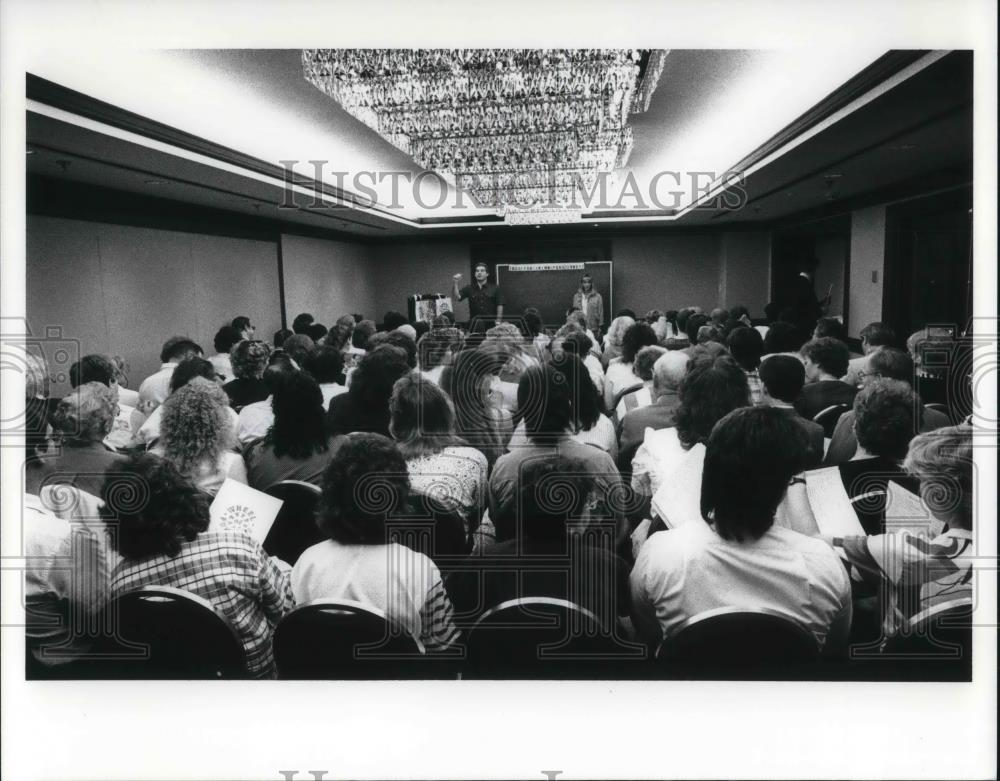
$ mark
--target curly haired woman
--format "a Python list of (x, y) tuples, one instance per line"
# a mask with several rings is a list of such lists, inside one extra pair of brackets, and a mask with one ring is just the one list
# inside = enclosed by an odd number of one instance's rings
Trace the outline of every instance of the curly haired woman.
[(215, 496), (226, 477), (247, 484), (247, 473), (242, 457), (228, 449), (232, 443), (232, 429), (228, 419), (226, 394), (214, 383), (201, 378), (196, 378), (172, 394), (165, 402), (159, 443), (152, 451), (170, 461), (200, 489)]
[(230, 355), (233, 373), (235, 378), (223, 386), (231, 405), (237, 412), (248, 404), (264, 400), (268, 397), (269, 391), (261, 378), (270, 358), (271, 348), (263, 341), (246, 339), (233, 346)]

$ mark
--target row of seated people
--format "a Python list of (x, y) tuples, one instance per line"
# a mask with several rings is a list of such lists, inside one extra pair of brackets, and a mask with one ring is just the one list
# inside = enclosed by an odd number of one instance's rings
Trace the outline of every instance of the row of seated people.
[[(758, 365), (759, 395), (752, 394), (753, 373), (738, 360), (746, 325), (729, 330), (730, 350), (711, 339), (677, 352), (642, 344), (649, 323), (634, 323), (625, 330), (632, 365), (647, 363), (653, 376), (643, 384), (654, 404), (632, 406), (605, 435), (595, 429), (605, 415), (593, 368), (580, 360), (583, 329), (565, 327), (535, 355), (516, 333), (503, 328), (478, 347), (466, 348), (451, 327), (434, 328), (421, 339), (422, 349), (376, 344), (361, 357), (348, 384), (322, 382), (322, 360), (335, 369), (339, 353), (315, 347), (297, 361), (284, 352), (262, 351), (268, 396), (234, 411), (233, 400), (193, 355), (173, 366), (157, 435), (148, 454), (129, 460), (102, 445), (116, 416), (113, 377), (83, 383), (58, 405), (50, 420), (60, 440), (52, 458), (34, 457), (26, 468), (28, 496), (40, 496), (44, 485), (67, 484), (101, 497), (112, 520), (123, 530), (130, 515), (114, 511), (115, 477), (132, 476), (148, 487), (168, 478), (186, 483), (162, 494), (195, 497), (177, 514), (195, 519), (179, 536), (191, 544), (207, 538), (205, 502), (226, 475), (264, 488), (289, 477), (322, 484), (321, 519), (332, 505), (329, 490), (350, 490), (338, 500), (348, 518), (364, 519), (366, 508), (358, 505), (359, 485), (376, 473), (406, 476), (390, 491), (396, 498), (410, 490), (435, 496), (460, 511), (474, 555), (523, 554), (528, 540), (565, 546), (567, 520), (575, 531), (597, 519), (613, 530), (607, 556), (620, 556), (605, 583), (579, 583), (578, 593), (616, 594), (611, 603), (631, 632), (653, 645), (695, 609), (718, 603), (773, 605), (812, 630), (821, 645), (833, 630), (837, 647), (847, 640), (852, 602), (847, 570), (811, 521), (794, 476), (821, 458), (808, 423), (794, 408), (810, 360), (777, 355)], [(281, 594), (280, 579), (292, 564), (341, 574), (320, 576), (315, 589), (292, 594), (295, 600), (357, 595), (376, 604), (431, 606), (434, 617), (399, 619), (424, 640), (428, 649), (450, 646), (460, 635), (454, 621), (441, 619), (452, 599), (466, 611), (483, 607), (481, 597), (465, 600), (462, 573), (446, 586), (431, 562), (409, 562), (383, 548), (343, 549), (343, 545), (385, 545), (385, 513), (389, 503), (369, 512), (373, 535), (330, 534), (335, 547), (321, 543), (293, 563), (270, 559), (247, 541), (259, 579), (272, 579), (277, 596), (260, 597), (247, 650), (251, 671), (270, 675), (266, 631), (291, 604)], [(854, 404), (855, 463), (885, 459), (897, 478), (922, 411), (905, 379), (888, 379), (876, 357)], [(125, 578), (127, 554), (112, 568), (111, 583), (129, 589), (149, 583), (178, 584), (197, 592), (199, 566), (178, 565), (192, 580), (177, 581), (178, 537), (136, 550), (140, 576)], [(948, 479), (970, 490), (967, 428), (948, 429), (920, 445), (942, 463), (906, 470), (920, 483)], [(653, 514), (644, 500), (669, 483), (683, 460), (687, 482), (678, 493), (697, 498), (697, 521), (653, 536), (656, 518), (636, 535), (636, 520)], [(633, 417), (672, 400), (676, 402), (658, 425), (646, 426), (634, 459), (620, 472), (613, 453)], [(717, 590), (684, 569), (698, 566), (733, 568), (752, 582)], [(877, 507), (864, 522), (871, 539), (840, 548), (879, 561), (871, 546), (883, 536)], [(547, 511), (545, 480), (584, 500), (560, 514)], [(255, 403), (267, 425), (262, 436), (240, 444), (240, 422)], [(386, 596), (386, 567), (399, 573), (426, 572), (410, 590)], [(943, 534), (971, 542), (971, 512), (944, 519)], [(714, 479), (722, 492), (710, 503), (712, 439), (727, 452), (720, 462), (732, 473)], [(215, 584), (204, 595), (232, 619), (247, 608), (225, 607), (232, 588)], [(362, 571), (375, 573), (384, 593), (379, 598), (343, 575)], [(934, 541), (968, 580), (967, 551), (954, 555), (950, 539)], [(911, 569), (882, 561), (867, 576), (908, 577)], [(327, 397), (324, 384), (344, 388)], [(620, 586), (631, 570), (631, 590)], [(845, 487), (860, 482), (845, 473)], [(958, 448), (957, 460), (941, 459)], [(158, 506), (157, 519), (172, 512)], [(773, 559), (770, 569), (755, 559)], [(761, 570), (771, 575), (753, 583)]]

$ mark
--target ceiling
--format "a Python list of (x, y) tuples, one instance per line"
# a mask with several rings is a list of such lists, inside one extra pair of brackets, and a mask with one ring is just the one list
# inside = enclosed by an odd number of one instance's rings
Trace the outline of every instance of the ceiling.
[[(298, 50), (201, 50), (160, 52), (137, 59), (126, 75), (105, 61), (37, 63), (29, 80), (27, 124), (28, 174), (45, 179), (91, 185), (343, 234), (365, 241), (464, 236), (515, 236), (527, 230), (506, 225), (489, 210), (456, 207), (454, 191), (439, 208), (426, 207), (440, 199), (437, 185), (426, 176), (421, 200), (404, 184), (393, 197), (390, 179), (375, 187), (379, 203), (335, 207), (337, 198), (358, 194), (351, 177), (358, 171), (395, 172), (413, 178), (422, 172), (411, 160), (304, 80)], [(632, 117), (635, 142), (628, 169), (642, 201), (612, 189), (607, 208), (592, 209), (579, 224), (536, 228), (554, 234), (586, 229), (664, 229), (768, 223), (853, 202), (867, 195), (955, 180), (972, 181), (972, 54), (967, 52), (892, 53), (858, 52), (836, 58), (837, 67), (822, 66), (823, 58), (807, 51), (813, 67), (805, 69), (802, 51), (671, 50), (648, 112)], [(726, 195), (731, 208), (715, 208), (695, 190), (728, 169), (744, 173), (742, 187)], [(282, 160), (297, 160), (291, 208)], [(648, 195), (655, 180), (659, 205)], [(310, 160), (326, 161), (318, 175)], [(337, 170), (349, 173), (340, 183), (332, 174)], [(325, 194), (315, 195), (316, 179)]]

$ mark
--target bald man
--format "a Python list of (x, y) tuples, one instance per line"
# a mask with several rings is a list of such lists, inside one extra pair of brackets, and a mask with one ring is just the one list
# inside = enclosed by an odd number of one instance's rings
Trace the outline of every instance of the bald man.
[(653, 367), (653, 382), (651, 390), (654, 399), (653, 404), (630, 411), (624, 416), (620, 425), (620, 434), (619, 463), (629, 469), (632, 459), (644, 439), (647, 427), (656, 430), (675, 426), (675, 415), (679, 402), (677, 390), (685, 374), (689, 356), (681, 351), (670, 351), (658, 358)]

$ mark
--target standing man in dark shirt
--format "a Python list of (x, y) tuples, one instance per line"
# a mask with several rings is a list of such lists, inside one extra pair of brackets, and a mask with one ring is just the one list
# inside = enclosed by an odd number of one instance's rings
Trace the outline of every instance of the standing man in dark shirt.
[(459, 284), (462, 274), (453, 275), (453, 297), (457, 300), (468, 300), (470, 313), (470, 332), (477, 333), (485, 332), (494, 324), (498, 324), (502, 321), (503, 313), (503, 296), (497, 285), (488, 282), (488, 268), (485, 263), (477, 263), (474, 270), (474, 284), (466, 285), (460, 289)]

